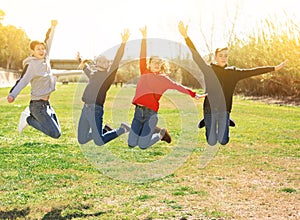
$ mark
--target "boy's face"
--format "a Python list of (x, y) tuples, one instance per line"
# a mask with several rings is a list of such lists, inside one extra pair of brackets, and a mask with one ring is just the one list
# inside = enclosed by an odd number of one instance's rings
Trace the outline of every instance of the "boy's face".
[(34, 50), (32, 50), (32, 52), (33, 56), (37, 58), (38, 59), (42, 59), (44, 58), (46, 53), (46, 49), (44, 45), (40, 44), (39, 44), (35, 46)]
[(223, 67), (228, 64), (228, 50), (223, 50), (219, 52), (218, 52), (215, 57), (215, 59), (217, 63), (218, 66)]

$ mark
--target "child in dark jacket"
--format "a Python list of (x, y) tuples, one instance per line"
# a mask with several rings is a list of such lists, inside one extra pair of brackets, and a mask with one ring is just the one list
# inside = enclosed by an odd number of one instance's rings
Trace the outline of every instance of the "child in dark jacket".
[(110, 127), (102, 128), (103, 124), (104, 106), (106, 98), (107, 92), (111, 86), (115, 79), (116, 74), (119, 67), (120, 62), (123, 56), (125, 46), (130, 34), (128, 30), (124, 30), (124, 33), (122, 33), (122, 42), (117, 52), (113, 62), (111, 66), (109, 60), (105, 57), (101, 55), (95, 58), (95, 63), (96, 71), (93, 71), (87, 61), (89, 60), (82, 61), (81, 66), (84, 72), (89, 79), (88, 83), (86, 87), (82, 96), (82, 100), (84, 103), (78, 126), (78, 141), (80, 144), (84, 144), (92, 140), (93, 140), (95, 144), (99, 146), (103, 145), (108, 142), (129, 131), (130, 127), (125, 123), (121, 123), (120, 127), (116, 129), (111, 129)]
[[(203, 106), (204, 116), (204, 123), (203, 121), (199, 123), (199, 127), (205, 125), (206, 131), (206, 139), (209, 145), (214, 145), (218, 142), (223, 145), (226, 145), (229, 141), (229, 137), (230, 115), (232, 107), (232, 100), (235, 88), (239, 80), (273, 71), (277, 71), (284, 67), (287, 61), (285, 61), (276, 66), (259, 67), (250, 69), (241, 69), (234, 67), (228, 67), (228, 48), (218, 48), (215, 53), (215, 57), (216, 63), (212, 63), (211, 65), (207, 65), (196, 49), (193, 43), (187, 34), (188, 26), (184, 26), (183, 22), (179, 22), (178, 28), (180, 33), (184, 38), (192, 54), (194, 60), (204, 75), (205, 87), (208, 96), (205, 98)], [(230, 123), (234, 126), (233, 122)]]

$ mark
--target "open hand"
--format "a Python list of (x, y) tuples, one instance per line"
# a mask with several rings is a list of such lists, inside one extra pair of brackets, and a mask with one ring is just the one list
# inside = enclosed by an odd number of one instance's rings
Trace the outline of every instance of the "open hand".
[(56, 26), (58, 22), (56, 21), (58, 20), (51, 20), (51, 26)]
[(78, 68), (81, 69), (83, 69), (86, 64), (89, 65), (93, 64), (93, 61), (89, 59), (85, 59), (80, 63)]
[(147, 34), (147, 27), (145, 24), (145, 26), (139, 29), (142, 34), (143, 38), (146, 38)]
[(283, 66), (284, 68), (288, 60), (286, 60), (284, 61), (278, 65), (276, 66), (275, 67), (275, 71), (277, 71), (283, 68)]
[(187, 38), (188, 37), (187, 33), (188, 29), (188, 25), (184, 26), (183, 22), (181, 20), (178, 25), (178, 29), (181, 35), (185, 38)]
[(124, 29), (123, 33), (121, 33), (122, 41), (122, 43), (126, 43), (129, 38), (130, 34), (130, 33), (129, 29)]
[(201, 98), (205, 98), (208, 94), (207, 93), (200, 95), (201, 94), (196, 94), (194, 98), (197, 100)]
[(7, 97), (8, 102), (11, 103), (14, 101), (14, 97), (13, 97), (9, 95)]

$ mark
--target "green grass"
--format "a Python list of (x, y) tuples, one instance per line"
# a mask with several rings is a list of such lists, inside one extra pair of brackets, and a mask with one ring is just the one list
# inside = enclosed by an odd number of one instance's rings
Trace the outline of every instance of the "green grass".
[[(0, 219), (182, 219), (247, 219), (251, 217), (258, 219), (299, 219), (299, 193), (300, 111), (299, 107), (271, 105), (235, 97), (232, 114), (237, 126), (231, 129), (231, 139), (229, 144), (225, 146), (207, 147), (204, 136), (204, 130), (197, 129), (197, 122), (202, 116), (202, 100), (196, 102), (187, 96), (171, 90), (162, 99), (159, 114), (159, 125), (168, 128), (173, 138), (172, 144), (160, 142), (146, 150), (129, 149), (126, 143), (128, 135), (126, 134), (102, 147), (96, 147), (92, 143), (85, 146), (78, 145), (76, 137), (76, 124), (81, 110), (80, 91), (76, 92), (76, 83), (67, 85), (58, 85), (51, 98), (51, 102), (59, 118), (63, 135), (58, 139), (52, 139), (28, 126), (20, 136), (17, 131), (20, 113), (29, 103), (30, 88), (25, 88), (14, 103), (10, 104), (5, 100), (10, 88), (0, 88), (0, 115), (1, 119), (0, 130)], [(117, 128), (122, 120), (131, 123), (134, 108), (130, 105), (134, 92), (134, 88), (128, 87), (119, 88), (111, 87), (107, 98), (104, 121)], [(203, 161), (210, 154), (208, 161)]]

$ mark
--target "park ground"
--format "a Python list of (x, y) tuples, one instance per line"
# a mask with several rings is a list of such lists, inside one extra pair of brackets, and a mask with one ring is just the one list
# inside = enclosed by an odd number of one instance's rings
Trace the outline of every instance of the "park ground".
[[(136, 178), (125, 179), (133, 173), (123, 173), (113, 176), (107, 175), (102, 168), (106, 166), (104, 162), (102, 166), (94, 166), (83, 147), (78, 144), (76, 138), (76, 121), (81, 108), (80, 93), (76, 93), (77, 84), (58, 85), (50, 100), (59, 118), (63, 135), (58, 139), (52, 139), (29, 127), (20, 135), (16, 132), (20, 113), (28, 104), (30, 89), (26, 87), (13, 104), (7, 103), (6, 98), (9, 88), (0, 88), (0, 113), (1, 117), (0, 140), (1, 144), (0, 151), (0, 219), (152, 219), (300, 219), (300, 165), (300, 107), (249, 100), (244, 97), (234, 97), (234, 107), (231, 115), (237, 125), (231, 129), (231, 138), (229, 144), (225, 146), (217, 145), (211, 148), (205, 144), (204, 131), (197, 129), (197, 122), (202, 116), (202, 100), (196, 101), (175, 91), (168, 92), (162, 100), (160, 112), (160, 126), (167, 126), (173, 138), (171, 145), (161, 142), (144, 151), (137, 148), (129, 149), (126, 143), (127, 133), (103, 147), (94, 146), (95, 152), (101, 149), (129, 163), (140, 166), (161, 161), (177, 149), (183, 136), (185, 142), (190, 144), (190, 154), (168, 175), (136, 181)], [(131, 87), (113, 87), (109, 90), (104, 120), (116, 128), (121, 121), (131, 122), (134, 107), (124, 108), (129, 105), (135, 90)], [(124, 100), (123, 104), (116, 104), (115, 100)], [(173, 100), (178, 100), (186, 105), (181, 106)], [(181, 120), (188, 118), (192, 123)], [(209, 153), (213, 153), (206, 162)], [(158, 174), (164, 172), (164, 166)]]

